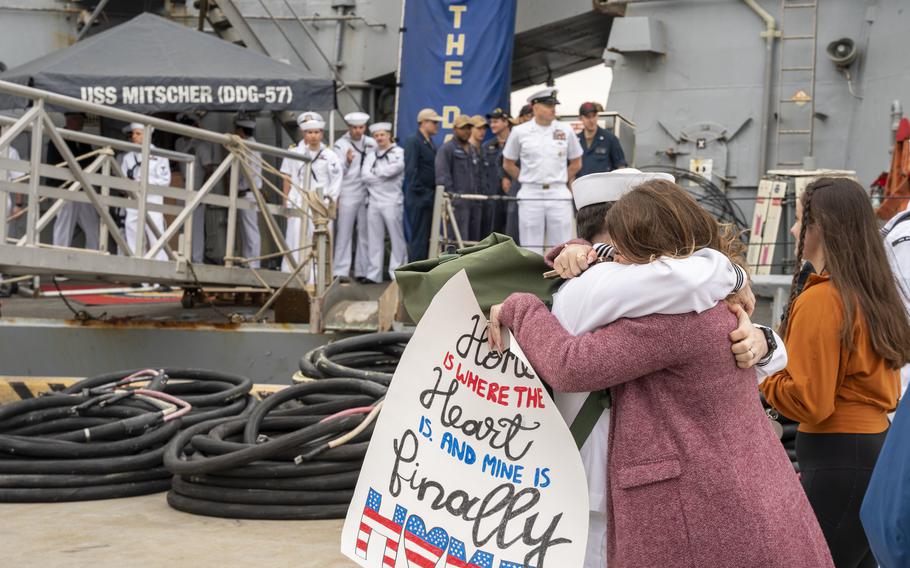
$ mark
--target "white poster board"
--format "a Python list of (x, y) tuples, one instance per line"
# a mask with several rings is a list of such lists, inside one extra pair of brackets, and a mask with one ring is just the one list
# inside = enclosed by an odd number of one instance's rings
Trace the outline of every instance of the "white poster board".
[(588, 530), (588, 491), (580, 456), (563, 418), (515, 342), (501, 355), (487, 349), (486, 320), (474, 296), (465, 271), (461, 271), (440, 290), (422, 318), (399, 363), (374, 432), (343, 529), (341, 551), (362, 567), (377, 568), (572, 568), (582, 566)]

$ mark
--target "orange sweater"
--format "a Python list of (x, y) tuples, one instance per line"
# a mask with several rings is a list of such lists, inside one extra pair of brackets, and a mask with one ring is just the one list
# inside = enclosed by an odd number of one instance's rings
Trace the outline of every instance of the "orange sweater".
[(867, 323), (858, 310), (853, 325), (854, 350), (850, 351), (841, 343), (840, 334), (843, 317), (843, 305), (838, 291), (827, 275), (811, 275), (792, 309), (786, 343), (789, 361), (787, 368), (768, 378), (761, 384), (760, 389), (769, 403), (786, 417), (800, 422), (799, 430), (808, 433), (881, 433), (889, 427), (887, 413), (895, 409), (900, 392), (899, 370), (889, 369), (885, 361), (873, 349)]

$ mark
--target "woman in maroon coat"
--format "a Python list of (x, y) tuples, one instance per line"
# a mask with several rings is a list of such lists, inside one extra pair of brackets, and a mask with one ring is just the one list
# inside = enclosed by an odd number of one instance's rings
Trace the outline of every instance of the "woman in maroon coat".
[[(808, 568), (833, 566), (822, 532), (794, 471), (759, 402), (755, 371), (739, 369), (729, 351), (728, 333), (736, 327), (736, 319), (723, 304), (700, 314), (658, 315), (622, 320), (583, 336), (571, 337), (535, 296), (515, 293), (491, 313), (492, 334), (498, 343), (499, 324), (509, 327), (541, 378), (558, 391), (575, 392), (610, 388), (613, 397), (608, 464), (608, 567), (755, 567)], [(675, 183), (647, 182), (619, 200), (608, 214), (607, 225), (621, 262), (641, 264), (666, 256), (684, 257), (704, 246), (726, 251), (717, 223)]]

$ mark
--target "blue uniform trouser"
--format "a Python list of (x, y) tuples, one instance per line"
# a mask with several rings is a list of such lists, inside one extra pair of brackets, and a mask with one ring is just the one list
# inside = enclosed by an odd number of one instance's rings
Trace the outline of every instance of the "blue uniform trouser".
[(428, 256), (430, 229), (432, 219), (433, 199), (427, 200), (426, 199), (411, 199), (406, 201), (406, 214), (410, 231), (410, 236), (408, 242), (408, 255), (409, 261), (425, 260)]

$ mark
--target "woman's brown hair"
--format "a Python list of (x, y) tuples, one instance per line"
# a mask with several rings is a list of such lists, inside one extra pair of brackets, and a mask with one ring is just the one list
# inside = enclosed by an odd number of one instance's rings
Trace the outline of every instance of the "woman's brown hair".
[[(887, 259), (877, 221), (865, 192), (859, 184), (847, 178), (820, 178), (808, 186), (801, 197), (803, 209), (801, 229), (797, 244), (799, 260), (803, 258), (806, 231), (810, 226), (816, 227), (824, 249), (825, 268), (842, 299), (844, 319), (841, 330), (841, 340), (846, 349), (853, 349), (853, 325), (857, 311), (866, 320), (874, 351), (885, 360), (891, 368), (899, 368), (910, 361), (910, 322), (901, 300), (893, 274)], [(788, 311), (792, 311), (793, 305), (799, 291), (797, 285), (801, 266), (797, 265), (794, 277)]]
[(703, 248), (712, 248), (725, 254), (740, 266), (744, 266), (743, 254), (745, 247), (732, 225), (721, 224), (696, 202), (694, 198), (676, 184), (665, 180), (650, 180), (638, 186), (617, 201), (606, 216), (606, 228), (617, 251), (632, 263), (644, 264), (662, 256), (677, 257), (686, 257)]

